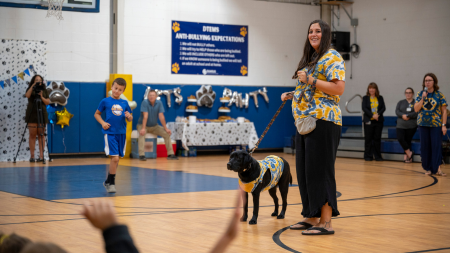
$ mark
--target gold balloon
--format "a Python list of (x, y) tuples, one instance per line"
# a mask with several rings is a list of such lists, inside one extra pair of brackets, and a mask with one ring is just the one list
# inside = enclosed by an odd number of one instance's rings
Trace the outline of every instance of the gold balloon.
[(70, 120), (74, 115), (68, 112), (66, 108), (62, 109), (64, 110), (58, 111), (56, 112), (57, 118), (57, 124), (61, 126), (61, 128), (64, 128), (65, 125), (69, 126), (69, 122)]

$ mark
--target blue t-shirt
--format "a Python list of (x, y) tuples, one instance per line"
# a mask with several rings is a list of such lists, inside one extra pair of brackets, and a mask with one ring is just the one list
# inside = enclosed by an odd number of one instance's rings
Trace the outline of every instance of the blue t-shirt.
[(160, 100), (156, 100), (153, 106), (151, 104), (148, 99), (146, 99), (142, 102), (141, 107), (141, 114), (139, 119), (138, 122), (139, 125), (142, 125), (143, 117), (143, 112), (147, 112), (148, 114), (147, 122), (146, 123), (146, 127), (152, 127), (157, 125), (159, 116), (158, 118), (159, 113), (164, 113), (165, 111), (162, 103)]
[(131, 114), (131, 109), (129, 106), (127, 101), (122, 99), (116, 99), (109, 97), (102, 100), (98, 106), (97, 110), (101, 112), (106, 111), (106, 117), (105, 122), (110, 123), (110, 128), (106, 130), (102, 129), (103, 134), (126, 134), (126, 130), (127, 124), (125, 114), (126, 110)]

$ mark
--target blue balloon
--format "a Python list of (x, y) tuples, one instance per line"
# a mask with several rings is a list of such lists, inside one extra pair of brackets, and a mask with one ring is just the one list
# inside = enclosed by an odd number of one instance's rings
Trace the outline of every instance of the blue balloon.
[(50, 104), (46, 106), (47, 111), (48, 113), (53, 112), (57, 111), (56, 110), (56, 106), (52, 105), (54, 104)]
[(54, 124), (57, 122), (57, 118), (56, 113), (52, 112), (50, 113), (48, 113), (48, 117), (49, 123)]
[(55, 112), (56, 112), (58, 108), (54, 104), (50, 104), (46, 106), (47, 111), (48, 115), (48, 119), (51, 124), (55, 124), (57, 121), (57, 117)]

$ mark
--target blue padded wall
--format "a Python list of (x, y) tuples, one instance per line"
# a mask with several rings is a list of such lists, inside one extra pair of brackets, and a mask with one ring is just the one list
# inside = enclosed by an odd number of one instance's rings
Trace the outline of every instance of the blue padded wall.
[[(403, 154), (404, 152), (403, 148), (401, 146), (398, 141), (382, 141), (381, 144), (381, 152), (384, 153), (392, 153)], [(411, 150), (416, 154), (419, 155), (421, 154), (420, 149), (420, 142), (412, 142), (411, 146)]]
[[(51, 153), (76, 153), (103, 152), (104, 148), (103, 135), (101, 131), (101, 125), (97, 122), (93, 116), (101, 100), (105, 97), (106, 83), (92, 83), (64, 82), (71, 92), (66, 109), (75, 116), (70, 121), (70, 126), (67, 126), (62, 130), (60, 126), (55, 124), (52, 131), (52, 125), (48, 126), (49, 140), (49, 148)], [(200, 107), (199, 112), (194, 114), (200, 119), (216, 119), (222, 115), (227, 115), (233, 118), (242, 116), (254, 122), (257, 133), (260, 136), (281, 104), (280, 95), (284, 92), (293, 90), (293, 87), (267, 87), (268, 91), (269, 103), (266, 103), (262, 96), (258, 96), (259, 108), (256, 108), (252, 97), (250, 100), (248, 109), (238, 108), (234, 105), (230, 107), (231, 112), (227, 114), (219, 113), (218, 108), (222, 105), (219, 100), (222, 95), (224, 87), (230, 88), (231, 90), (243, 93), (254, 91), (262, 87), (226, 86), (212, 86), (216, 94), (216, 99), (213, 108)], [(288, 137), (295, 134), (295, 130), (293, 118), (291, 112), (291, 103), (289, 100), (259, 146), (261, 148), (282, 148), (284, 145), (284, 137)], [(183, 103), (180, 105), (175, 102), (175, 97), (171, 95), (172, 103), (172, 107), (168, 108), (165, 95), (161, 97), (165, 110), (166, 122), (174, 121), (177, 116), (189, 116), (184, 110), (188, 104), (187, 97), (194, 94), (202, 85), (148, 85), (153, 88), (162, 90), (171, 89), (178, 87), (182, 87)], [(140, 107), (145, 90), (147, 85), (141, 84), (133, 84), (133, 96), (138, 106), (133, 112), (133, 129), (136, 129), (137, 122), (140, 115)], [(64, 135), (64, 145), (63, 142), (63, 133)]]
[[(100, 152), (104, 151), (104, 138), (102, 132), (102, 128), (100, 124), (95, 120), (94, 115), (101, 100), (105, 98), (106, 92), (106, 83), (80, 83), (80, 91), (84, 91), (80, 93), (80, 111), (82, 115), (80, 115), (80, 138), (79, 142), (80, 148), (79, 152), (83, 153), (92, 152)], [(105, 118), (105, 113), (102, 114), (103, 118)]]
[(70, 120), (70, 126), (66, 126), (62, 129), (60, 126), (55, 124), (53, 130), (51, 126), (49, 128), (49, 132), (51, 132), (52, 149), (51, 150), (52, 153), (80, 153), (80, 122), (82, 117), (86, 117), (85, 112), (80, 116), (80, 84), (72, 82), (65, 82), (66, 87), (70, 90), (70, 95), (66, 107), (69, 112), (75, 116)]
[[(343, 126), (361, 126), (362, 122), (362, 116), (343, 116)], [(397, 116), (385, 116), (384, 126), (396, 126)]]
[[(223, 105), (219, 100), (223, 93), (225, 87), (244, 94), (258, 89), (262, 87), (244, 86), (216, 86), (211, 86), (216, 93), (216, 99), (212, 108), (200, 107), (198, 112), (193, 114), (199, 119), (216, 119), (220, 116), (225, 115), (234, 118), (242, 116), (254, 122), (257, 133), (260, 136), (282, 103), (280, 97), (283, 92), (292, 91), (294, 87), (267, 87), (269, 100), (267, 104), (262, 96), (258, 95), (259, 108), (256, 107), (252, 97), (250, 99), (248, 108), (237, 108), (233, 104), (230, 108), (231, 112), (227, 114), (219, 113), (217, 109)], [(134, 110), (133, 129), (135, 129), (138, 121), (141, 103), (145, 91), (148, 85), (153, 89), (166, 90), (181, 87), (181, 93), (183, 97), (183, 101), (180, 105), (174, 102), (175, 98), (172, 94), (172, 107), (168, 109), (166, 98), (163, 94), (161, 97), (165, 111), (165, 117), (167, 122), (175, 121), (176, 116), (189, 116), (185, 111), (186, 106), (193, 103), (187, 103), (187, 97), (194, 94), (202, 86), (198, 85), (178, 85), (134, 84), (133, 89), (133, 97), (139, 106)], [(259, 148), (280, 148), (284, 147), (284, 138), (295, 134), (295, 129), (294, 122), (291, 111), (291, 102), (288, 101), (259, 146)]]

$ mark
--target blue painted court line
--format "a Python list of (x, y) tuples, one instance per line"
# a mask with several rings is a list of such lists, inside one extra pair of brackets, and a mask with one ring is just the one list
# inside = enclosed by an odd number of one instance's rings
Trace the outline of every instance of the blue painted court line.
[(238, 178), (233, 178), (223, 177), (173, 171), (169, 171), (153, 169), (147, 169), (135, 167), (119, 166), (116, 178), (116, 183), (117, 193), (113, 194), (108, 194), (102, 184), (106, 177), (107, 170), (110, 165), (85, 165), (81, 166), (30, 167), (0, 168), (0, 191), (46, 200), (89, 198), (116, 196), (127, 196), (153, 194), (195, 192), (207, 191), (234, 190), (238, 188)]

